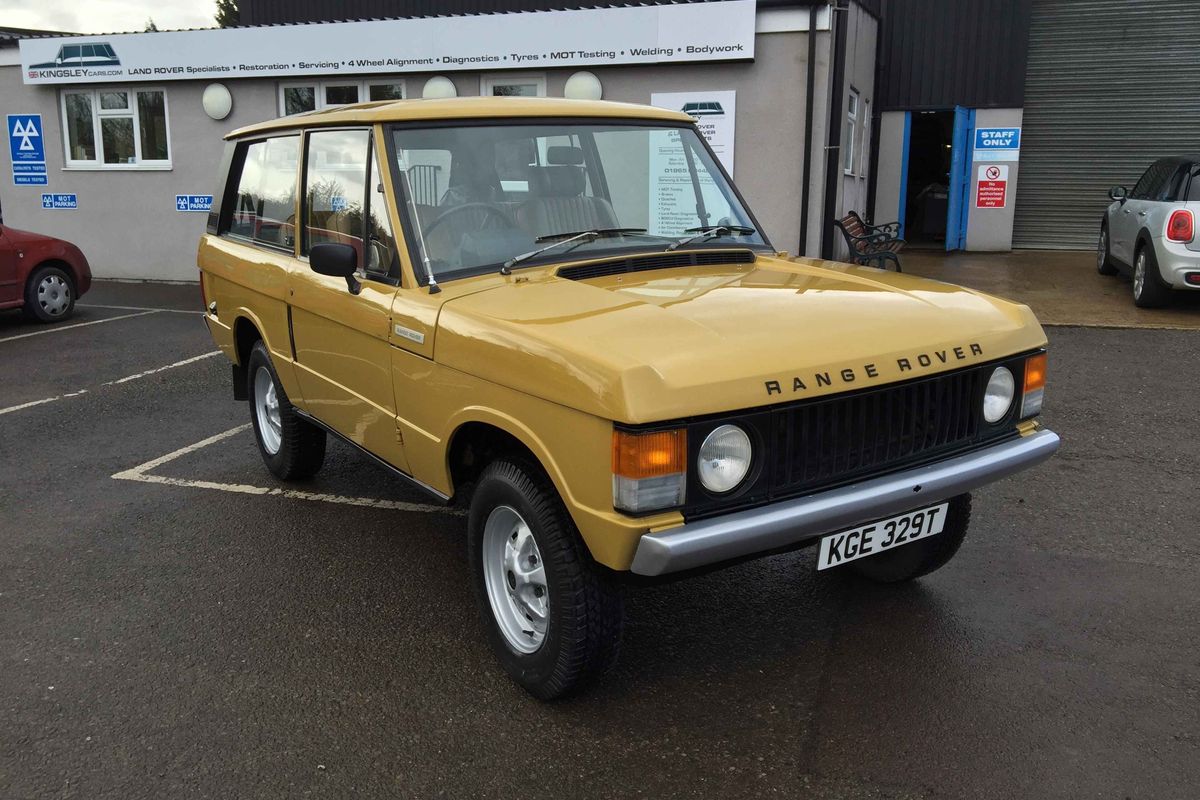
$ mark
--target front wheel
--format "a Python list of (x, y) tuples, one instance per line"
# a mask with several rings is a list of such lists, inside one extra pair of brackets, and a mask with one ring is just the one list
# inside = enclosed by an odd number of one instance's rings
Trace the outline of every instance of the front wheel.
[(489, 643), (504, 668), (514, 680), (535, 697), (544, 700), (557, 699), (580, 688), (603, 673), (617, 659), (623, 619), (621, 596), (601, 567), (593, 561), (555, 489), (543, 472), (532, 464), (516, 459), (493, 462), (482, 473), (471, 500), (468, 523), (469, 560), (475, 592)]
[(23, 310), (27, 317), (45, 323), (61, 321), (71, 316), (75, 303), (74, 281), (68, 273), (59, 267), (51, 265), (43, 265), (32, 272), (26, 285)]
[(247, 363), (251, 418), (259, 450), (268, 469), (280, 480), (295, 480), (313, 476), (323, 464), (326, 448), (326, 433), (298, 415), (289, 401), (271, 361), (268, 349), (261, 339), (254, 345)]
[(1110, 276), (1118, 274), (1118, 270), (1111, 258), (1109, 236), (1107, 225), (1102, 225), (1099, 236), (1097, 246), (1097, 272), (1101, 275)]
[(881, 583), (897, 583), (912, 580), (935, 571), (950, 561), (959, 549), (968, 531), (971, 513), (971, 495), (965, 494), (950, 500), (944, 527), (939, 534), (846, 564), (844, 568), (864, 578)]

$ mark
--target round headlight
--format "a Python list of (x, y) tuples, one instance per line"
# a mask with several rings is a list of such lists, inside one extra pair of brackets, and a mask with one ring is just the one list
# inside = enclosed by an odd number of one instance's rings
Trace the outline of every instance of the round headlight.
[(1000, 365), (993, 371), (986, 388), (983, 401), (983, 414), (986, 421), (993, 424), (1003, 419), (1011, 407), (1015, 394), (1015, 379), (1010, 370)]
[(740, 427), (727, 424), (715, 428), (705, 439), (700, 448), (697, 463), (699, 479), (704, 488), (713, 493), (725, 493), (737, 487), (748, 473), (751, 462), (752, 449), (749, 437)]

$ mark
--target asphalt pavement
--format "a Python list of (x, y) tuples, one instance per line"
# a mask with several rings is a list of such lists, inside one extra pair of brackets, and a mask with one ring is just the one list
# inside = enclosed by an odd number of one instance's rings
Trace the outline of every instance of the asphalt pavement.
[(309, 483), (282, 486), (270, 477), (255, 450), (246, 405), (232, 400), (228, 369), (203, 328), (196, 288), (98, 284), (69, 323), (46, 328), (0, 313), (0, 798), (471, 797), (1195, 798), (1200, 792), (1200, 466), (1200, 331), (1053, 328), (1045, 423), (1063, 436), (1063, 449), (1050, 463), (976, 493), (973, 528), (955, 561), (911, 586), (881, 587), (816, 571), (813, 550), (757, 560), (688, 581), (630, 590), (623, 654), (616, 670), (583, 696), (547, 706), (528, 697), (505, 677), (486, 647), (467, 582), (463, 518), (432, 506), (344, 445), (332, 443), (326, 468)]

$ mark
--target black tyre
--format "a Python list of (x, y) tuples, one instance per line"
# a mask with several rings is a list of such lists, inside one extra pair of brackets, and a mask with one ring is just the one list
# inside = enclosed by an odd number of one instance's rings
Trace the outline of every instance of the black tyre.
[(45, 323), (61, 321), (71, 316), (75, 303), (76, 295), (73, 277), (65, 270), (55, 265), (42, 265), (31, 273), (25, 287), (23, 311), (28, 318)]
[(896, 583), (911, 580), (933, 572), (949, 562), (959, 549), (966, 535), (969, 526), (971, 511), (971, 495), (965, 494), (951, 500), (943, 530), (939, 534), (872, 556), (848, 563), (844, 568), (857, 575), (870, 580), (885, 583)]
[(263, 341), (259, 340), (254, 345), (247, 363), (248, 394), (252, 422), (259, 450), (268, 469), (280, 480), (295, 480), (309, 477), (316, 473), (323, 464), (326, 448), (326, 432), (299, 416), (289, 401), (270, 359), (269, 352)]
[(618, 655), (623, 619), (623, 602), (610, 577), (592, 559), (554, 487), (540, 468), (521, 460), (499, 460), (487, 466), (478, 480), (470, 505), (468, 528), (469, 558), (473, 584), (488, 641), (507, 673), (533, 696), (543, 700), (559, 698), (583, 687), (609, 668)]
[(1162, 308), (1170, 302), (1170, 288), (1163, 282), (1159, 271), (1153, 245), (1143, 243), (1139, 246), (1135, 256), (1133, 279), (1133, 297), (1135, 305), (1142, 308)]
[(1118, 274), (1119, 270), (1113, 262), (1111, 258), (1109, 236), (1108, 229), (1106, 224), (1102, 224), (1098, 238), (1097, 249), (1097, 270), (1100, 275), (1110, 276)]

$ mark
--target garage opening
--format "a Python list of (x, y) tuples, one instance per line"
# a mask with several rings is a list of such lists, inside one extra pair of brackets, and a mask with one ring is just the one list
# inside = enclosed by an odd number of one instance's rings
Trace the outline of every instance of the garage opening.
[(910, 246), (942, 248), (946, 239), (954, 124), (954, 111), (948, 110), (912, 112), (908, 154), (908, 171), (905, 204), (905, 236)]

